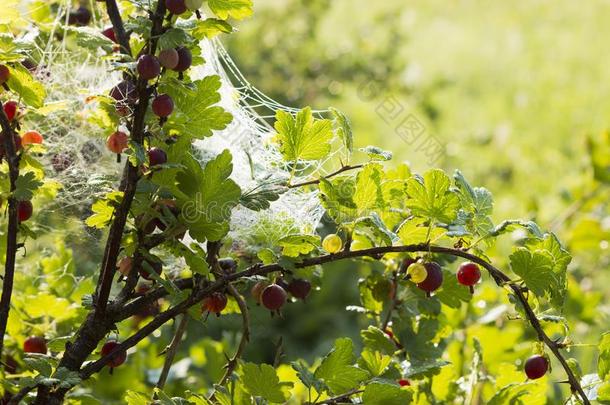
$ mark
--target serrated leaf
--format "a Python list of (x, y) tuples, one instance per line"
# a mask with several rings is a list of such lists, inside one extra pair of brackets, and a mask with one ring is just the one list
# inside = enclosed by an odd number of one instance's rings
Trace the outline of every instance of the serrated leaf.
[(198, 21), (196, 27), (192, 32), (192, 35), (198, 39), (212, 38), (219, 34), (224, 33), (229, 33), (233, 32), (233, 28), (230, 24), (223, 20), (214, 18), (206, 18), (208, 19)]
[(526, 248), (516, 248), (518, 249), (509, 256), (511, 268), (513, 272), (522, 278), (529, 289), (538, 296), (544, 296), (547, 289), (555, 287), (557, 281), (552, 271), (552, 263), (549, 256), (540, 251), (531, 252)]
[(271, 402), (278, 403), (282, 403), (288, 399), (288, 395), (283, 392), (281, 388), (280, 381), (274, 368), (267, 364), (262, 364), (258, 365), (253, 363), (244, 363), (241, 368), (243, 374), (242, 379), (244, 385), (247, 391), (252, 395), (256, 397), (261, 397)]
[(170, 49), (174, 49), (184, 45), (189, 42), (189, 38), (186, 32), (179, 28), (169, 28), (159, 37), (158, 41), (158, 45), (161, 50)]
[(423, 217), (443, 223), (449, 223), (456, 218), (459, 200), (455, 192), (450, 190), (450, 181), (448, 177), (442, 170), (432, 169), (424, 174), (423, 178), (419, 178), (413, 177), (407, 181), (407, 192), (410, 197), (406, 204), (411, 210), (413, 215)]
[(214, 130), (224, 130), (232, 120), (232, 115), (219, 106), (214, 106), (222, 99), (218, 91), (221, 85), (219, 76), (213, 75), (196, 81), (187, 86), (177, 80), (169, 80), (163, 83), (159, 90), (170, 95), (175, 103), (176, 110), (169, 118), (164, 127), (167, 131), (174, 130), (181, 134), (193, 138), (200, 139), (211, 136)]
[(285, 161), (290, 162), (317, 160), (327, 156), (330, 151), (330, 142), (333, 136), (331, 128), (331, 121), (324, 119), (314, 119), (310, 108), (307, 107), (297, 113), (296, 118), (287, 112), (280, 110), (277, 111), (276, 116), (275, 129), (277, 132), (276, 140), (280, 147), (280, 151), (283, 156)]
[(320, 246), (320, 237), (316, 235), (288, 235), (277, 241), (278, 245), (282, 247), (282, 255), (289, 257), (297, 257), (312, 252), (316, 247)]
[(133, 391), (127, 391), (123, 399), (127, 405), (145, 405), (149, 404), (150, 400), (149, 396), (145, 394)]
[(410, 391), (401, 389), (398, 385), (380, 382), (374, 382), (367, 385), (362, 396), (362, 403), (368, 405), (402, 405), (409, 404), (412, 398), (412, 394)]
[(17, 93), (21, 98), (22, 102), (31, 107), (35, 108), (39, 108), (43, 106), (46, 93), (44, 86), (33, 78), (30, 72), (24, 67), (20, 65), (13, 65), (10, 69), (11, 74), (7, 82), (7, 84), (11, 90)]
[(468, 288), (458, 283), (457, 279), (454, 274), (447, 270), (443, 270), (443, 282), (441, 288), (435, 292), (435, 296), (444, 304), (452, 308), (460, 308), (463, 302), (468, 302), (473, 298)]
[(105, 227), (109, 224), (113, 217), (115, 209), (118, 205), (123, 196), (123, 192), (113, 192), (106, 195), (106, 197), (95, 202), (92, 206), (93, 214), (85, 220), (87, 226), (101, 229)]
[(445, 233), (445, 230), (441, 228), (433, 227), (430, 231), (425, 219), (411, 218), (401, 223), (397, 231), (397, 234), (404, 245), (413, 245), (427, 242), (426, 238), (432, 241), (437, 239)]
[(305, 364), (298, 362), (292, 362), (291, 365), (293, 369), (297, 372), (297, 376), (306, 387), (310, 388), (314, 388), (317, 392), (321, 392), (322, 390), (326, 389), (326, 387), (322, 380), (316, 378), (314, 375)]
[(358, 364), (361, 368), (367, 370), (373, 377), (377, 377), (384, 373), (384, 372), (390, 364), (393, 358), (378, 351), (364, 350), (361, 354)]
[(238, 20), (249, 17), (253, 11), (253, 4), (252, 0), (208, 0), (208, 5), (213, 12), (221, 19), (225, 20), (230, 17)]
[(597, 369), (598, 375), (601, 380), (606, 380), (610, 378), (610, 332), (605, 332), (607, 333), (602, 334), (600, 341), (598, 345), (598, 364)]
[(531, 388), (532, 384), (530, 383), (513, 383), (503, 387), (489, 400), (488, 405), (503, 405), (507, 404), (516, 405), (526, 405), (520, 398), (528, 394)]
[(337, 134), (341, 140), (346, 151), (347, 160), (349, 161), (350, 156), (353, 151), (353, 135), (350, 121), (347, 116), (340, 111), (332, 107), (328, 108), (333, 116), (333, 125)]
[(187, 198), (180, 197), (181, 209), (180, 217), (183, 223), (187, 225), (191, 236), (201, 242), (208, 240), (215, 241), (225, 236), (229, 229), (229, 221), (232, 209), (237, 205), (241, 194), (239, 186), (229, 178), (233, 170), (232, 157), (229, 151), (225, 150), (214, 159), (208, 162), (203, 169), (193, 159), (185, 160), (186, 169), (176, 174), (177, 187)]
[(323, 380), (334, 394), (340, 394), (356, 387), (368, 377), (368, 372), (354, 366), (353, 344), (350, 338), (340, 338), (335, 341), (334, 347), (329, 354), (325, 356), (320, 365), (315, 371), (314, 376), (319, 379)]
[(271, 202), (277, 201), (282, 193), (286, 191), (286, 187), (275, 185), (263, 185), (251, 190), (243, 193), (240, 199), (240, 204), (251, 210), (256, 211), (266, 210), (266, 209), (270, 208)]
[(52, 366), (47, 358), (40, 356), (27, 356), (23, 359), (27, 366), (27, 367), (36, 371), (41, 375), (45, 377), (50, 377), (52, 373)]
[(43, 182), (37, 179), (34, 172), (27, 172), (24, 174), (20, 174), (15, 183), (16, 188), (13, 193), (14, 198), (20, 201), (31, 200), (36, 190), (43, 185)]
[(374, 351), (379, 351), (386, 354), (391, 355), (397, 350), (395, 343), (380, 329), (373, 326), (369, 326), (368, 329), (360, 331), (360, 334), (363, 340), (364, 346), (368, 349)]

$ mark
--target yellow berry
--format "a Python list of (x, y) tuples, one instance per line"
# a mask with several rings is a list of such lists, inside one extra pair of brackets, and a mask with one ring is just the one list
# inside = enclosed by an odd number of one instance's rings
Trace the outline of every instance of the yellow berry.
[(410, 278), (410, 280), (417, 284), (423, 282), (427, 277), (427, 271), (425, 267), (422, 263), (413, 263), (408, 267), (407, 272)]
[(336, 234), (328, 234), (324, 239), (322, 243), (322, 246), (327, 252), (332, 253), (336, 253), (340, 251), (342, 247), (342, 241), (340, 237)]

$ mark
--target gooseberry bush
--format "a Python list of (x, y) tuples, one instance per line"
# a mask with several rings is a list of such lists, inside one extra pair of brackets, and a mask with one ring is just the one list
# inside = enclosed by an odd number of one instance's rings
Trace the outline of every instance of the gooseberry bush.
[[(610, 402), (610, 334), (596, 338), (596, 360), (582, 365), (569, 354), (574, 345), (562, 314), (568, 294), (570, 255), (557, 237), (531, 221), (492, 219), (493, 195), (485, 188), (472, 186), (458, 170), (451, 176), (436, 168), (417, 175), (406, 164), (390, 165), (391, 154), (373, 147), (355, 150), (349, 118), (333, 108), (327, 117), (317, 117), (307, 107), (294, 114), (279, 109), (274, 119), (275, 137), (264, 147), (274, 149), (292, 176), (244, 190), (232, 179), (233, 157), (228, 150), (202, 158), (192, 145), (228, 127), (234, 117), (220, 106), (219, 76), (192, 79), (191, 70), (206, 64), (199, 43), (233, 31), (232, 23), (253, 13), (250, 0), (136, 0), (120, 2), (105, 0), (61, 8), (59, 2), (31, 2), (33, 19), (19, 19), (20, 2), (8, 2), (0, 21), (4, 28), (0, 37), (0, 108), (4, 268), (0, 304), (1, 402), (44, 404), (76, 403), (181, 404), (347, 403), (384, 404), (482, 403), (495, 404), (545, 403), (547, 397), (573, 403)], [(114, 187), (92, 203), (85, 225), (97, 231), (104, 244), (99, 262), (89, 274), (76, 268), (79, 258), (44, 225), (45, 209), (66, 186), (44, 175), (50, 170), (62, 172), (71, 164), (71, 154), (54, 154), (47, 166), (44, 125), (49, 116), (66, 108), (70, 100), (50, 100), (40, 48), (51, 40), (64, 40), (67, 59), (106, 57), (116, 74), (100, 93), (84, 95), (95, 108), (80, 113), (103, 134), (107, 154), (119, 161)], [(267, 310), (269, 322), (285, 319), (284, 308), (297, 305), (306, 312), (309, 299), (325, 289), (323, 271), (340, 260), (366, 267), (358, 284), (361, 302), (346, 309), (360, 314), (364, 326), (359, 337), (338, 337), (326, 355), (311, 362), (284, 357), (279, 343), (271, 362), (254, 362), (244, 354), (251, 336), (266, 325), (252, 322), (253, 309)], [(324, 228), (293, 230), (269, 245), (260, 240), (248, 247), (230, 236), (234, 210), (265, 211), (288, 190), (316, 191), (328, 223)], [(484, 368), (481, 336), (464, 334), (471, 323), (496, 323), (498, 331), (489, 340), (516, 332), (503, 318), (519, 324), (524, 342), (499, 356), (501, 362)], [(188, 338), (204, 324), (232, 317), (241, 321), (235, 340), (220, 336), (202, 343)], [(474, 301), (501, 302), (500, 309), (482, 315)], [(494, 259), (497, 243), (513, 243), (510, 257)], [(45, 250), (38, 266), (27, 260), (33, 249)], [(324, 174), (311, 163), (330, 157)], [(119, 393), (98, 388), (102, 385), (124, 387)], [(309, 181), (293, 182), (296, 174)], [(26, 35), (34, 28), (39, 36)], [(194, 358), (186, 364), (179, 357)]]

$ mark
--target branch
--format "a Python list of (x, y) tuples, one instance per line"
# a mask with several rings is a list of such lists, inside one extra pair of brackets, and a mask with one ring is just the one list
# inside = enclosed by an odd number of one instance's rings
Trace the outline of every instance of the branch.
[[(102, 271), (96, 289), (95, 315), (98, 319), (104, 314), (110, 293), (114, 276), (116, 272), (116, 263), (128, 214), (137, 189), (137, 184), (140, 176), (138, 167), (132, 165), (128, 158), (125, 168), (123, 185), (125, 184), (123, 197), (120, 205), (115, 214), (115, 218), (110, 229), (102, 263)], [(144, 139), (145, 117), (149, 102), (151, 90), (148, 86), (148, 81), (144, 79), (139, 79), (136, 86), (139, 98), (135, 111), (131, 131), (131, 138), (137, 145), (142, 145)], [(150, 41), (150, 53), (155, 54), (159, 34), (161, 34), (163, 18), (166, 10), (164, 1), (158, 1), (156, 12), (152, 15), (153, 23)], [(118, 9), (111, 7), (116, 5), (115, 0), (107, 0), (108, 12), (118, 12)]]
[(116, 35), (117, 41), (121, 46), (121, 52), (127, 55), (131, 56), (131, 50), (129, 42), (129, 35), (125, 32), (124, 26), (121, 15), (115, 0), (106, 0), (107, 13), (112, 23), (114, 31)]
[[(17, 241), (18, 227), (19, 223), (18, 218), (18, 201), (11, 195), (8, 200), (8, 221), (6, 245), (5, 271), (2, 286), (2, 293), (0, 299), (0, 356), (2, 355), (3, 349), (3, 343), (7, 325), (13, 288), (14, 277), (16, 258), (16, 253), (18, 248)], [(10, 122), (4, 111), (2, 103), (0, 103), (0, 124), (2, 131), (3, 144), (9, 168), (9, 176), (11, 193), (15, 191), (16, 187), (16, 182), (19, 175), (19, 158), (16, 152), (16, 146)]]
[[(498, 286), (509, 286), (524, 309), (529, 322), (536, 332), (538, 337), (552, 352), (563, 367), (572, 390), (580, 395), (585, 405), (591, 405), (577, 378), (572, 371), (560, 351), (559, 345), (549, 338), (544, 331), (532, 308), (523, 294), (522, 287), (512, 282), (507, 275), (487, 261), (479, 257), (459, 249), (423, 244), (411, 245), (376, 247), (362, 250), (342, 252), (309, 258), (295, 264), (296, 268), (308, 267), (350, 258), (367, 257), (377, 258), (387, 253), (414, 252), (427, 252), (450, 255), (464, 258), (478, 264), (487, 270)], [(117, 347), (116, 352), (129, 349), (165, 323), (215, 291), (225, 288), (227, 284), (235, 280), (256, 275), (261, 275), (284, 270), (278, 263), (268, 265), (254, 265), (241, 272), (229, 274), (191, 295), (188, 299), (160, 314), (142, 329)], [(84, 368), (81, 374), (82, 378), (87, 378), (101, 369), (112, 356), (113, 353)], [(160, 298), (168, 293), (157, 290), (149, 293)]]
[(32, 386), (27, 386), (23, 388), (16, 394), (12, 397), (11, 398), (6, 405), (16, 405), (20, 404), (23, 398), (30, 392), (36, 388), (36, 385)]
[(237, 349), (234, 356), (227, 362), (225, 374), (219, 382), (218, 385), (224, 385), (227, 381), (237, 366), (237, 361), (241, 356), (249, 340), (250, 334), (250, 326), (249, 311), (246, 303), (244, 299), (233, 285), (229, 284), (227, 286), (228, 292), (234, 297), (238, 304), (242, 317), (242, 335)]
[(189, 315), (183, 314), (179, 324), (176, 330), (173, 338), (169, 346), (166, 351), (164, 365), (158, 381), (156, 387), (160, 389), (164, 387), (176, 354), (187, 326), (188, 325)]
[(349, 400), (350, 396), (356, 395), (363, 392), (363, 390), (359, 389), (353, 389), (343, 394), (333, 397), (332, 397), (320, 402), (316, 402), (315, 405), (322, 405), (326, 404), (329, 405), (333, 405), (341, 403), (347, 403), (345, 402), (343, 401)]
[[(347, 165), (342, 167), (336, 171), (322, 178), (324, 179), (329, 179), (333, 177), (346, 171), (358, 169), (363, 167), (363, 164), (356, 165)], [(311, 185), (319, 184), (321, 180), (319, 178), (314, 180), (308, 181), (291, 185), (287, 185), (288, 188), (296, 188)]]

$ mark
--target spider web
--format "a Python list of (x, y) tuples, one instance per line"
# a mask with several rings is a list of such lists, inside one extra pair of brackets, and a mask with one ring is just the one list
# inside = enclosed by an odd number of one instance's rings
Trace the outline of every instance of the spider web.
[[(119, 73), (113, 73), (109, 62), (102, 57), (103, 53), (87, 55), (83, 61), (70, 55), (74, 52), (68, 49), (65, 35), (59, 42), (52, 36), (44, 48), (36, 49), (42, 56), (36, 75), (47, 89), (47, 113), (43, 120), (38, 117), (26, 123), (28, 129), (35, 129), (44, 134), (47, 152), (42, 158), (48, 179), (57, 181), (62, 187), (51, 204), (45, 206), (45, 211), (73, 225), (64, 228), (66, 233), (85, 230), (90, 237), (98, 238), (100, 233), (85, 226), (84, 221), (91, 213), (91, 206), (94, 201), (115, 188), (122, 172), (122, 167), (106, 149), (105, 140), (108, 134), (91, 120), (97, 106), (89, 97), (96, 94), (106, 94), (120, 79)], [(205, 63), (190, 70), (194, 80), (210, 75), (218, 75), (221, 80), (219, 105), (233, 115), (233, 121), (226, 129), (214, 132), (214, 136), (193, 143), (198, 157), (204, 163), (226, 148), (231, 151), (234, 169), (232, 177), (244, 192), (269, 184), (285, 183), (289, 178), (293, 184), (326, 174), (325, 166), (340, 150), (334, 151), (321, 161), (308, 162), (302, 166), (303, 170), (292, 176), (272, 140), (275, 131), (270, 123), (279, 109), (294, 114), (300, 110), (280, 104), (249, 83), (219, 40), (203, 40), (200, 44)], [(264, 211), (255, 211), (239, 206), (232, 215), (230, 236), (235, 240), (260, 241), (263, 232), (263, 244), (272, 243), (289, 233), (314, 231), (324, 212), (316, 191), (294, 188), (285, 192)], [(70, 5), (67, 1), (57, 12), (58, 16), (66, 15)], [(325, 117), (329, 110), (313, 110), (314, 116)], [(58, 28), (61, 17), (57, 17), (54, 25)], [(38, 35), (34, 30), (27, 35)]]

